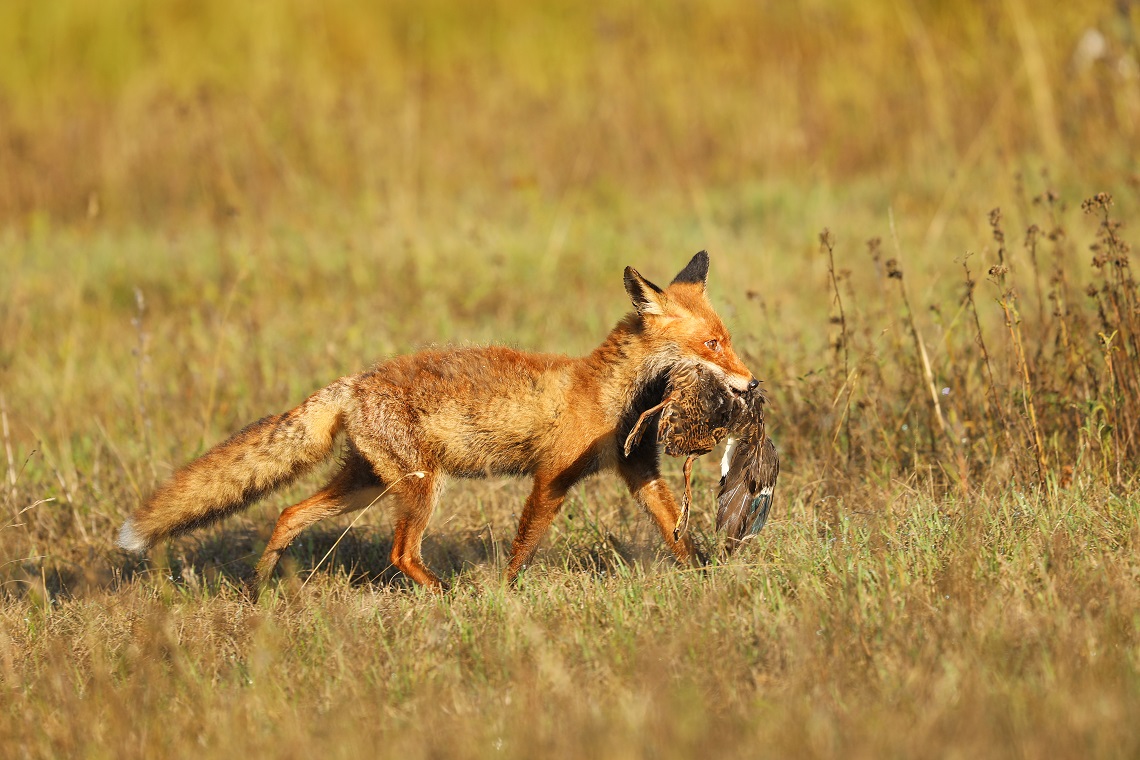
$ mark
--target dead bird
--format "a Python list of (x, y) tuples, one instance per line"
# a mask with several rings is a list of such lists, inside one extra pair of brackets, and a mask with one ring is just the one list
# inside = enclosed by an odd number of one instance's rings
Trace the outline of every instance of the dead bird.
[(725, 527), (729, 552), (762, 528), (771, 509), (775, 482), (779, 472), (778, 454), (764, 424), (764, 406), (769, 399), (757, 382), (743, 393), (732, 390), (718, 377), (700, 365), (685, 362), (671, 371), (663, 402), (642, 413), (625, 442), (627, 455), (642, 437), (650, 419), (660, 411), (657, 439), (669, 456), (686, 456), (684, 467), (685, 486), (680, 517), (674, 531), (675, 541), (687, 527), (691, 498), (691, 470), (696, 458), (709, 452), (724, 439), (730, 439), (722, 463), (722, 474), (718, 499), (717, 531)]
[(625, 442), (625, 451), (627, 456), (640, 441), (654, 414), (661, 413), (657, 431), (657, 441), (670, 456), (686, 456), (684, 467), (685, 490), (682, 499), (681, 514), (674, 529), (674, 540), (679, 540), (687, 525), (691, 501), (691, 475), (693, 463), (697, 457), (707, 453), (728, 436), (734, 410), (729, 389), (710, 372), (697, 364), (685, 363), (676, 366), (670, 373), (664, 400), (641, 414)]
[(779, 456), (773, 441), (766, 433), (764, 407), (768, 400), (763, 390), (758, 387), (746, 392), (736, 400), (734, 417), (730, 425), (732, 433), (721, 461), (721, 478), (718, 496), (717, 530), (725, 529), (727, 551), (732, 552), (749, 537), (759, 532), (767, 521), (773, 503), (774, 489), (780, 468)]

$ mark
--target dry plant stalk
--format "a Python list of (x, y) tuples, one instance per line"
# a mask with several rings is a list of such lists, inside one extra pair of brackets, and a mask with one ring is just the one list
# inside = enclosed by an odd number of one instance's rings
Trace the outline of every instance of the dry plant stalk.
[[(1102, 328), (1099, 336), (1112, 392), (1106, 404), (1112, 428), (1112, 454), (1114, 462), (1114, 479), (1117, 485), (1123, 485), (1125, 462), (1137, 454), (1137, 416), (1140, 411), (1140, 369), (1136, 366), (1140, 357), (1140, 302), (1135, 281), (1131, 274), (1129, 257), (1130, 246), (1118, 236), (1123, 224), (1111, 218), (1108, 211), (1114, 200), (1106, 193), (1100, 193), (1082, 203), (1085, 214), (1096, 214), (1100, 218), (1095, 242), (1090, 249), (1095, 253), (1091, 263), (1103, 279), (1099, 291), (1091, 284), (1088, 293), (1096, 299)], [(1121, 354), (1122, 362), (1113, 354)]]
[(1023, 342), (1020, 316), (1017, 309), (1015, 289), (1006, 279), (1010, 269), (1005, 263), (1004, 232), (1001, 227), (1001, 210), (995, 207), (988, 216), (994, 239), (998, 244), (998, 264), (991, 268), (989, 273), (999, 292), (998, 302), (1002, 309), (1014, 352), (1018, 378), (1021, 384), (1023, 406), (1028, 425), (1027, 435), (1034, 453), (1037, 479), (1039, 484), (1044, 485), (1048, 471), (1048, 465), (1034, 400), (1034, 388)]
[(974, 291), (976, 284), (969, 267), (968, 256), (961, 261), (965, 274), (966, 294), (966, 300), (973, 319), (975, 330), (975, 342), (979, 349), (981, 356), (991, 408), (992, 418), (1000, 430), (1009, 450), (1012, 451), (1013, 444), (1006, 418), (1004, 408), (998, 397), (990, 355), (985, 342), (982, 327), (974, 297)]
[[(924, 387), (931, 401), (931, 423), (928, 428), (932, 456), (937, 457), (937, 444), (935, 428), (940, 432), (954, 458), (957, 471), (958, 488), (963, 495), (969, 491), (969, 466), (965, 453), (947, 423), (942, 408), (930, 358), (923, 339), (917, 325), (901, 269), (896, 258), (886, 261), (887, 278), (898, 280), (900, 294), (903, 302), (908, 325), (912, 336), (916, 358), (921, 374), (919, 386)], [(901, 258), (901, 248), (894, 222), (893, 209), (889, 213), (889, 221), (892, 240), (897, 256)]]
[(146, 381), (146, 366), (149, 362), (148, 352), (150, 336), (145, 330), (144, 321), (146, 313), (146, 305), (142, 290), (136, 287), (134, 291), (136, 306), (136, 314), (131, 320), (136, 332), (136, 346), (131, 350), (136, 359), (136, 381), (137, 403), (136, 408), (139, 424), (139, 429), (150, 470), (152, 484), (158, 481), (158, 477), (152, 443), (152, 424), (146, 403), (148, 389)]
[(828, 260), (828, 267), (829, 279), (833, 294), (833, 302), (838, 310), (838, 323), (840, 327), (840, 335), (835, 344), (836, 350), (842, 349), (843, 359), (843, 373), (845, 377), (849, 374), (849, 362), (848, 345), (847, 322), (840, 291), (835, 266), (833, 249), (834, 245), (834, 237), (828, 228), (824, 228), (819, 235), (821, 249), (827, 252)]
[(829, 281), (832, 289), (834, 303), (838, 311), (838, 316), (831, 318), (833, 323), (838, 322), (840, 333), (833, 346), (837, 353), (842, 349), (843, 363), (843, 388), (847, 390), (840, 424), (846, 439), (846, 457), (848, 465), (851, 464), (853, 453), (853, 442), (851, 437), (850, 416), (850, 404), (854, 391), (854, 382), (849, 363), (849, 344), (848, 325), (838, 282), (834, 259), (834, 237), (828, 228), (824, 228), (819, 235), (820, 247), (827, 253)]
[(3, 394), (0, 394), (0, 423), (2, 423), (2, 428), (7, 466), (8, 494), (9, 499), (14, 505), (16, 496), (17, 475), (15, 465), (10, 433), (6, 402)]
[(958, 474), (958, 488), (964, 495), (969, 489), (969, 469), (965, 456), (946, 423), (938, 393), (929, 356), (915, 320), (903, 278), (903, 273), (894, 258), (886, 262), (889, 277), (898, 280), (909, 328), (914, 342), (915, 350), (922, 374), (920, 385), (924, 387), (931, 400), (931, 414), (932, 424), (928, 427), (932, 455), (937, 456), (937, 443), (935, 428), (942, 434), (955, 458)]

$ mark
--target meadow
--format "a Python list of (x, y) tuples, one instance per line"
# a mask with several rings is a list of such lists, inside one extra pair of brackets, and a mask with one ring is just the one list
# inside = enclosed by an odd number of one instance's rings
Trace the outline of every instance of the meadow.
[[(1128, 3), (758, 2), (639, 4), (293, 1), (271, 3), (10, 0), (0, 6), (0, 699), (0, 757), (330, 756), (471, 757), (912, 756), (1133, 757), (1140, 753), (1140, 299), (1129, 263), (1140, 204), (1140, 8)], [(699, 249), (711, 252), (710, 294), (743, 357), (771, 394), (769, 427), (784, 463), (772, 519), (749, 546), (700, 570), (678, 568), (616, 478), (599, 477), (574, 490), (517, 588), (499, 582), (528, 483), (509, 479), (451, 483), (425, 539), (425, 560), (454, 586), (441, 598), (422, 592), (388, 566), (392, 527), (383, 505), (309, 529), (286, 554), (278, 584), (254, 601), (244, 585), (281, 509), (312, 492), (325, 470), (224, 522), (134, 558), (113, 548), (116, 528), (159, 481), (233, 431), (379, 359), (428, 345), (500, 343), (531, 350), (587, 353), (630, 307), (620, 279), (626, 264), (663, 284)], [(713, 556), (717, 455), (698, 461), (692, 531)]]

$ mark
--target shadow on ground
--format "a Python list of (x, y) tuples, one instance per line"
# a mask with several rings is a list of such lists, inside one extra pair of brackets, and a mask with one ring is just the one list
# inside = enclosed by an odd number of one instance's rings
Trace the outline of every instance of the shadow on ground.
[[(390, 531), (366, 526), (348, 532), (331, 525), (327, 530), (319, 527), (307, 530), (295, 540), (282, 558), (277, 571), (277, 577), (297, 577), (303, 581), (312, 576), (342, 576), (355, 586), (377, 584), (388, 586), (407, 586), (411, 582), (391, 564), (390, 556), (394, 540)], [(256, 531), (247, 529), (233, 529), (214, 532), (170, 550), (170, 575), (176, 581), (198, 577), (211, 586), (223, 581), (236, 585), (248, 583), (253, 577), (255, 565), (265, 545), (265, 538)], [(489, 530), (440, 534), (425, 539), (423, 550), (425, 560), (431, 569), (446, 580), (455, 582), (476, 567), (496, 564), (507, 549), (493, 540)]]
[[(93, 553), (83, 562), (61, 562), (49, 560), (12, 569), (24, 579), (5, 586), (5, 597), (18, 598), (31, 594), (50, 599), (80, 598), (95, 591), (120, 588), (124, 585), (160, 575), (177, 585), (215, 589), (225, 586), (244, 588), (250, 581), (267, 537), (253, 528), (236, 525), (178, 539), (167, 545), (153, 550), (143, 559), (113, 549), (101, 556)], [(305, 580), (322, 576), (345, 577), (352, 586), (376, 585), (400, 588), (411, 587), (411, 582), (392, 565), (389, 558), (393, 543), (391, 531), (367, 525), (348, 531), (332, 526), (307, 530), (293, 543), (279, 564), (277, 576)], [(503, 535), (487, 526), (475, 530), (443, 532), (424, 537), (423, 553), (427, 565), (449, 584), (463, 584), (466, 575), (502, 572), (514, 533)], [(660, 553), (657, 548), (606, 532), (567, 534), (541, 549), (535, 563), (595, 575), (613, 574), (619, 567), (652, 562)]]

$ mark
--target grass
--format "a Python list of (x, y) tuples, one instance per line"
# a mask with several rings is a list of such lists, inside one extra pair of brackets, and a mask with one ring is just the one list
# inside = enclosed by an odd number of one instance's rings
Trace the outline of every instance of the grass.
[[(0, 689), (0, 754), (6, 757), (219, 755), (450, 756), (934, 755), (1133, 756), (1140, 752), (1140, 506), (1135, 485), (1140, 443), (1140, 303), (1127, 259), (1140, 200), (1134, 165), (1140, 90), (1127, 71), (1138, 22), (1105, 3), (1056, 8), (1017, 0), (979, 10), (929, 3), (667, 6), (496, 3), (477, 13), (463, 4), (160, 4), (115, 0), (99, 4), (7, 2), (0, 17), (0, 353)], [(374, 508), (340, 541), (351, 518), (310, 529), (288, 552), (280, 585), (254, 603), (240, 589), (281, 508), (307, 494), (319, 476), (138, 561), (113, 550), (113, 532), (142, 496), (176, 467), (254, 418), (291, 407), (312, 390), (383, 357), (433, 343), (500, 343), (567, 354), (589, 351), (628, 307), (619, 274), (627, 263), (660, 283), (703, 247), (712, 252), (711, 293), (744, 357), (773, 396), (770, 426), (785, 463), (773, 519), (751, 547), (701, 573), (677, 569), (661, 552), (653, 528), (613, 479), (592, 479), (574, 492), (517, 589), (498, 583), (527, 483), (495, 480), (453, 483), (426, 538), (427, 563), (456, 583), (443, 599), (415, 590), (387, 565), (392, 535), (385, 509)], [(711, 546), (713, 456), (697, 463), (694, 529)], [(1111, 58), (1079, 66), (1072, 49), (1089, 24), (1105, 32)]]

